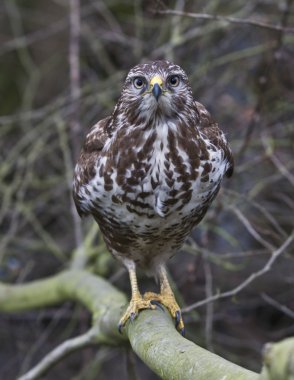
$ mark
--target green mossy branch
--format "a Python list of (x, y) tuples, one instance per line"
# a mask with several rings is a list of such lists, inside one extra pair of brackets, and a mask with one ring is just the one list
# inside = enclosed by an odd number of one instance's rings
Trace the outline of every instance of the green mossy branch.
[[(123, 344), (128, 338), (133, 349), (149, 367), (163, 379), (170, 380), (256, 380), (261, 376), (228, 361), (196, 345), (192, 342), (184, 338), (176, 331), (169, 314), (159, 309), (152, 311), (147, 310), (140, 313), (136, 320), (127, 324), (122, 335), (118, 334), (117, 325), (121, 314), (127, 303), (126, 296), (105, 280), (86, 271), (78, 270), (68, 270), (49, 278), (35, 281), (27, 284), (17, 285), (0, 284), (0, 312), (19, 312), (38, 308), (42, 308), (70, 300), (83, 304), (91, 313), (93, 317), (93, 326), (97, 327), (97, 334), (92, 343)], [(263, 380), (273, 379), (264, 370), (262, 376)], [(292, 377), (285, 377), (286, 380), (292, 380)]]
[(76, 301), (82, 304), (92, 313), (93, 323), (100, 325), (101, 335), (103, 332), (106, 343), (111, 343), (114, 337), (118, 342), (122, 340), (122, 336), (118, 332), (116, 326), (118, 320), (121, 312), (127, 301), (126, 296), (101, 277), (92, 274), (86, 271), (80, 270), (67, 270), (49, 278), (34, 281), (28, 284), (14, 285), (7, 285), (0, 282), (0, 311), (9, 312), (18, 312), (46, 307), (62, 303), (66, 301)]
[(177, 332), (169, 315), (169, 314), (160, 310), (142, 312), (136, 323), (129, 323), (127, 330), (127, 334), (133, 349), (148, 366), (163, 379), (170, 380), (252, 380), (258, 379), (258, 375), (226, 360), (198, 346), (192, 342), (184, 338)]
[(261, 376), (260, 375), (260, 380), (294, 380), (294, 338), (289, 338), (275, 344), (271, 343), (266, 344), (264, 351), (264, 365)]

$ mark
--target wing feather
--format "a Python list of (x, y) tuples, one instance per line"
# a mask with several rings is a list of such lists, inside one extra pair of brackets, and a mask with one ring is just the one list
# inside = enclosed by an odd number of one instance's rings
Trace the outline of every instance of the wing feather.
[(213, 119), (210, 114), (207, 110), (201, 103), (194, 101), (194, 105), (197, 111), (199, 118), (200, 129), (203, 134), (216, 146), (221, 148), (224, 154), (224, 158), (226, 159), (228, 163), (225, 175), (228, 177), (231, 177), (233, 173), (234, 167), (234, 162), (232, 152), (224, 134), (218, 126), (218, 125)]
[(96, 168), (95, 170), (97, 159), (98, 159), (105, 144), (111, 136), (108, 126), (110, 121), (111, 117), (106, 118), (101, 120), (92, 127), (87, 135), (76, 166), (75, 168), (73, 186), (73, 198), (78, 212), (80, 216), (88, 215), (86, 211), (82, 209), (81, 204), (82, 199), (80, 193), (80, 188), (85, 185), (94, 177), (96, 173)]

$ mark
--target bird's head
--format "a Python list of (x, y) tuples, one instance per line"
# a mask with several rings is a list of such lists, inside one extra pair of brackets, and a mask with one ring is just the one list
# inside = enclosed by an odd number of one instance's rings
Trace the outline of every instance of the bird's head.
[(121, 106), (130, 119), (144, 121), (148, 121), (158, 118), (172, 118), (178, 115), (182, 115), (184, 110), (192, 106), (193, 100), (192, 91), (186, 74), (179, 66), (167, 61), (155, 61), (150, 63), (138, 65), (131, 69), (126, 79), (120, 100)]

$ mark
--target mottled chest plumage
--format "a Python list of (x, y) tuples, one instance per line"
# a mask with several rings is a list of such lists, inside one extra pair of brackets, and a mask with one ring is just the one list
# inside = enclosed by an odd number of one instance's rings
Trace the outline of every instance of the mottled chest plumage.
[[(218, 190), (220, 182), (227, 168), (227, 161), (221, 148), (214, 145), (204, 134), (187, 126), (170, 121), (145, 128), (134, 129), (127, 134), (119, 134), (113, 137), (105, 147), (95, 162), (94, 174), (90, 181), (80, 188), (79, 194), (83, 211), (93, 214), (101, 227), (107, 242), (117, 252), (128, 252), (129, 256), (139, 253), (140, 257), (148, 255), (155, 250), (172, 254), (175, 249), (179, 248), (191, 228), (202, 219), (208, 207)], [(127, 235), (132, 236), (126, 240)]]
[(222, 151), (201, 136), (196, 132), (192, 139), (187, 130), (179, 131), (179, 127), (172, 122), (167, 122), (146, 130), (134, 131), (124, 136), (117, 136), (100, 155), (95, 164), (95, 174), (86, 186), (89, 200), (84, 205), (86, 209), (95, 209), (95, 203), (91, 208), (91, 202), (100, 203), (102, 207), (107, 207), (107, 202), (123, 206), (131, 212), (148, 215), (152, 217), (156, 214), (162, 218), (176, 210), (181, 210), (185, 204), (190, 203), (193, 194), (195, 199), (206, 198), (217, 186), (224, 173), (226, 166)]

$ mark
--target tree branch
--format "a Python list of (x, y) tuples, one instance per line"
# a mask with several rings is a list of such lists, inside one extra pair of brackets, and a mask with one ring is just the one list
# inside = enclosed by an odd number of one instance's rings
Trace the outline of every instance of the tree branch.
[(274, 344), (270, 343), (265, 345), (263, 358), (264, 360), (264, 366), (259, 380), (293, 380), (294, 376), (294, 364), (293, 360), (294, 356), (294, 338), (289, 338)]
[[(100, 277), (81, 270), (67, 270), (49, 278), (35, 281), (27, 284), (15, 285), (7, 285), (0, 282), (0, 311), (7, 312), (17, 312), (47, 307), (70, 300), (76, 301), (84, 305), (91, 313), (93, 317), (93, 324), (99, 323), (100, 327), (100, 334), (103, 334), (106, 343), (121, 342), (124, 337), (118, 333), (116, 325), (123, 307), (127, 304), (126, 296), (118, 290), (107, 281)], [(101, 341), (101, 336), (98, 341)]]
[(277, 250), (273, 251), (269, 259), (266, 263), (263, 268), (256, 272), (252, 274), (236, 287), (232, 289), (225, 292), (216, 294), (201, 301), (192, 304), (186, 307), (181, 311), (185, 312), (185, 313), (211, 302), (218, 300), (223, 298), (232, 297), (239, 293), (242, 290), (253, 282), (257, 278), (261, 276), (270, 270), (272, 266), (277, 259), (288, 247), (292, 243), (294, 239), (294, 230), (292, 233), (286, 240)]
[(261, 296), (264, 300), (265, 301), (272, 306), (283, 313), (289, 317), (294, 319), (294, 311), (293, 311), (286, 306), (281, 304), (275, 300), (271, 297), (264, 293), (262, 293)]
[[(80, 147), (79, 135), (81, 130), (80, 123), (80, 98), (81, 94), (80, 81), (80, 28), (81, 30), (80, 0), (70, 0), (70, 15), (69, 55), (68, 59), (70, 72), (70, 103), (71, 113), (69, 122), (70, 128), (71, 145), (74, 159), (77, 159)], [(79, 253), (73, 257), (73, 264), (75, 269), (82, 269), (85, 264), (85, 260), (86, 256), (84, 251), (83, 242), (83, 236), (81, 224), (81, 220), (77, 212), (72, 196), (70, 196), (70, 209), (72, 217), (76, 247), (77, 248), (76, 252)], [(70, 152), (69, 148), (70, 144), (66, 144), (66, 137), (64, 136), (63, 152), (68, 186), (70, 193), (72, 192), (72, 179), (73, 175), (72, 171), (73, 165), (71, 161)]]
[(102, 343), (109, 344), (121, 344), (128, 338), (133, 349), (141, 359), (163, 379), (199, 380), (203, 379), (218, 380), (224, 378), (228, 380), (256, 380), (258, 375), (205, 350), (184, 338), (177, 332), (168, 313), (161, 310), (145, 311), (141, 312), (136, 320), (127, 324), (122, 336), (118, 333), (117, 324), (123, 309), (126, 305), (126, 296), (104, 279), (81, 270), (68, 270), (50, 278), (20, 285), (10, 285), (0, 284), (0, 311), (7, 312), (14, 312), (34, 309), (48, 306), (68, 300), (74, 300), (83, 304), (93, 314), (93, 328), (80, 337), (74, 338), (62, 344), (50, 353), (35, 367), (20, 379), (35, 379), (43, 373), (65, 355), (86, 345)]
[(164, 10), (156, 10), (155, 13), (169, 15), (181, 16), (193, 18), (198, 19), (207, 20), (222, 21), (230, 23), (247, 25), (256, 27), (263, 28), (274, 31), (279, 32), (294, 34), (294, 28), (289, 27), (285, 27), (278, 25), (274, 25), (255, 20), (247, 19), (241, 19), (229, 16), (212, 15), (203, 13), (194, 13), (168, 9)]
[(138, 317), (133, 323), (129, 323), (127, 327), (127, 334), (133, 349), (142, 360), (161, 378), (167, 380), (177, 379), (188, 380), (258, 380), (258, 375), (226, 360), (196, 345), (192, 342), (182, 337), (176, 330), (168, 313), (159, 310), (141, 312)]
[(33, 380), (37, 379), (42, 376), (51, 368), (55, 365), (62, 359), (68, 355), (73, 352), (91, 345), (98, 344), (100, 334), (98, 325), (94, 325), (93, 327), (84, 334), (71, 339), (66, 340), (54, 349), (41, 360), (38, 364), (25, 374), (19, 377), (18, 380)]

